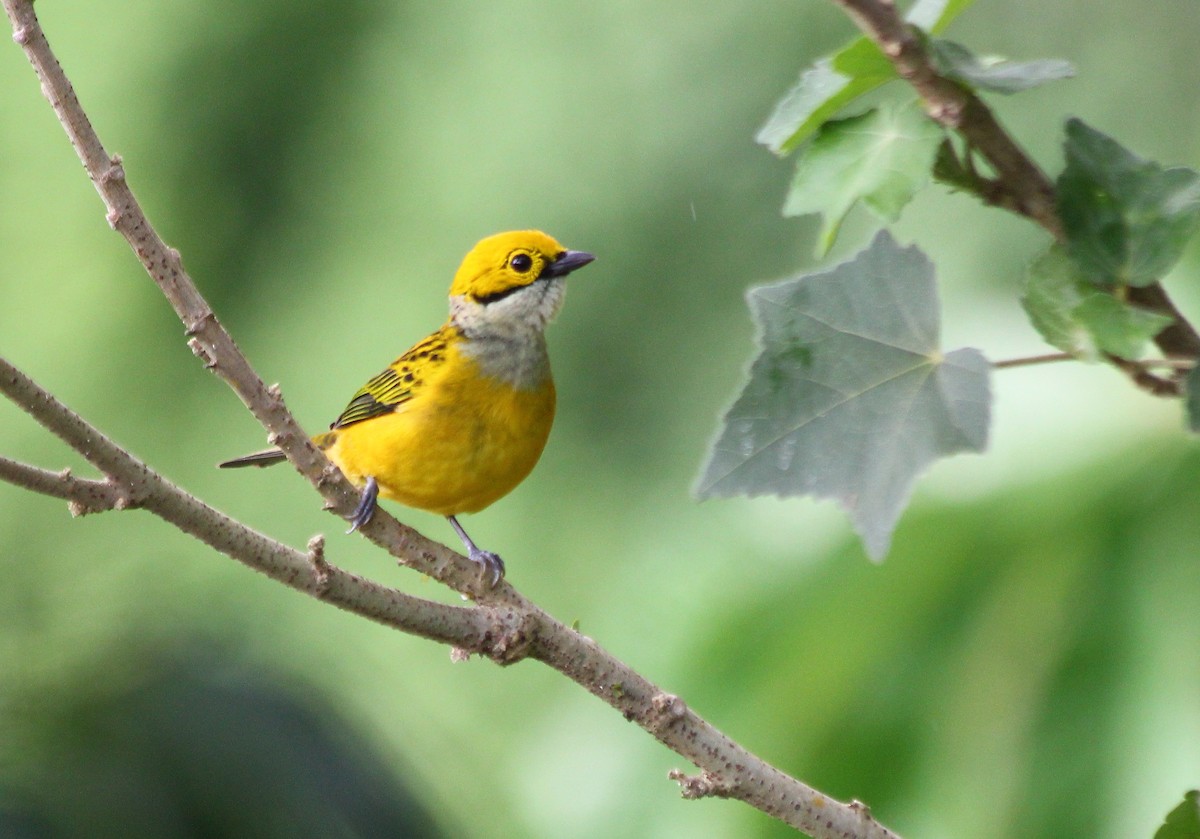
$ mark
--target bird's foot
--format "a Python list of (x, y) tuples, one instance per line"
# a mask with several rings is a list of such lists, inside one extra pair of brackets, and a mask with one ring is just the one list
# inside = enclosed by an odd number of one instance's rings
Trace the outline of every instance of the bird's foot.
[(368, 523), (377, 507), (378, 485), (375, 477), (369, 477), (363, 490), (359, 501), (349, 520), (351, 524), (347, 534), (352, 533)]
[(454, 515), (449, 515), (447, 519), (467, 549), (469, 559), (481, 566), (483, 571), (490, 579), (490, 585), (493, 589), (505, 575), (505, 567), (503, 562), (497, 554), (480, 549), (468, 535)]
[(500, 556), (492, 552), (473, 547), (468, 553), (469, 559), (481, 566), (484, 572), (490, 579), (491, 588), (495, 587), (503, 577), (505, 573), (505, 566)]

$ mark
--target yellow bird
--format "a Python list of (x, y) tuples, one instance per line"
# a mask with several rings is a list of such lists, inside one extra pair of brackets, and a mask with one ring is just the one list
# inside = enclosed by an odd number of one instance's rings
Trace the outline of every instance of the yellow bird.
[[(445, 516), (467, 549), (495, 585), (505, 573), (500, 556), (477, 547), (457, 520), (458, 514), (478, 512), (508, 493), (528, 475), (542, 454), (552, 423), (557, 400), (543, 331), (562, 306), (567, 275), (595, 260), (591, 253), (564, 249), (555, 239), (539, 231), (505, 232), (483, 239), (466, 255), (450, 287), (450, 316), (445, 325), (407, 351), (357, 391), (327, 432), (314, 436), (313, 441), (363, 494), (352, 516), (350, 533), (369, 522), (379, 496)], [(220, 467), (265, 466), (285, 460), (282, 451), (271, 449), (221, 463)]]

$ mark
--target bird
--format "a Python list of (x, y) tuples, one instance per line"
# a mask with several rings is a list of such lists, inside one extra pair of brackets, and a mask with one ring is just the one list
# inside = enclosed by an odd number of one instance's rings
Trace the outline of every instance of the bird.
[[(544, 332), (563, 304), (566, 277), (595, 260), (593, 253), (563, 248), (554, 238), (536, 229), (498, 233), (481, 240), (465, 255), (449, 289), (449, 316), (444, 326), (418, 342), (360, 388), (328, 430), (311, 439), (362, 493), (350, 518), (350, 534), (371, 520), (379, 496), (445, 517), (493, 588), (505, 574), (505, 565), (498, 554), (479, 548), (458, 521), (459, 515), (483, 510), (515, 488), (532, 471), (545, 446), (555, 414), (556, 396)], [(219, 463), (220, 468), (273, 465), (286, 459), (277, 447)]]

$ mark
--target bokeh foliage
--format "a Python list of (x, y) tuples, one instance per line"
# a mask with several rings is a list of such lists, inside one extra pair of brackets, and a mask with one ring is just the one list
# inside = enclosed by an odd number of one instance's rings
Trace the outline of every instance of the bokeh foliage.
[[(39, 0), (38, 13), (109, 149), (124, 155), (131, 184), (253, 361), (313, 431), (327, 423), (358, 384), (444, 317), (443, 290), (460, 254), (482, 234), (533, 225), (599, 255), (549, 335), (560, 388), (560, 416), (543, 462), (523, 487), (472, 522), (472, 533), (506, 555), (512, 581), (564, 620), (570, 620), (766, 758), (837, 796), (862, 798), (905, 836), (1148, 836), (1200, 775), (1199, 457), (1181, 430), (1177, 406), (1153, 401), (1104, 368), (1069, 365), (999, 374), (991, 453), (940, 464), (921, 486), (883, 567), (869, 564), (833, 505), (763, 500), (693, 502), (688, 491), (714, 427), (753, 352), (744, 288), (810, 267), (816, 223), (778, 215), (792, 170), (752, 140), (802, 64), (839, 47), (852, 31), (831, 3), (787, 0), (746, 4), (532, 2), (385, 4), (127, 2), (118, 6)], [(137, 512), (69, 520), (63, 505), (0, 485), (0, 812), (35, 812), (79, 739), (63, 721), (145, 691), (147, 661), (194, 661), (179, 650), (211, 649), (233, 675), (253, 671), (342, 719), (331, 727), (403, 780), (450, 836), (786, 836), (786, 829), (736, 803), (682, 803), (664, 773), (681, 762), (573, 686), (539, 666), (450, 665), (445, 649), (395, 634), (281, 589)], [(0, 254), (0, 351), (137, 453), (221, 508), (300, 546), (316, 531), (330, 533), (330, 561), (433, 597), (436, 587), (397, 571), (321, 511), (313, 493), (286, 470), (231, 476), (211, 466), (263, 442), (251, 418), (184, 348), (180, 327), (114, 233), (16, 47), (0, 50)], [(977, 53), (1069, 58), (1079, 76), (996, 104), (1003, 119), (1052, 173), (1060, 170), (1063, 117), (1075, 115), (1153, 160), (1196, 166), (1199, 19), (1190, 0), (1159, 4), (978, 2), (947, 33)], [(991, 359), (1043, 350), (1018, 303), (1024, 266), (1046, 243), (1029, 225), (935, 188), (921, 193), (894, 231), (938, 263), (946, 346), (979, 346)], [(8, 404), (0, 405), (0, 452), (56, 468), (77, 461)], [(1196, 316), (1194, 246), (1166, 286)], [(858, 250), (874, 222), (858, 209), (846, 219), (833, 257)], [(433, 536), (454, 538), (434, 516), (404, 515)], [(266, 737), (244, 743), (249, 755), (272, 749)]]

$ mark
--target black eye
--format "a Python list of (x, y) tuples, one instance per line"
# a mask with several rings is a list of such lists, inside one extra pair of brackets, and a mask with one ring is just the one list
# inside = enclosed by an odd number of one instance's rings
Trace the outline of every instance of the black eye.
[(526, 273), (532, 268), (532, 260), (530, 256), (523, 253), (519, 253), (512, 257), (509, 264), (512, 269), (519, 273)]

